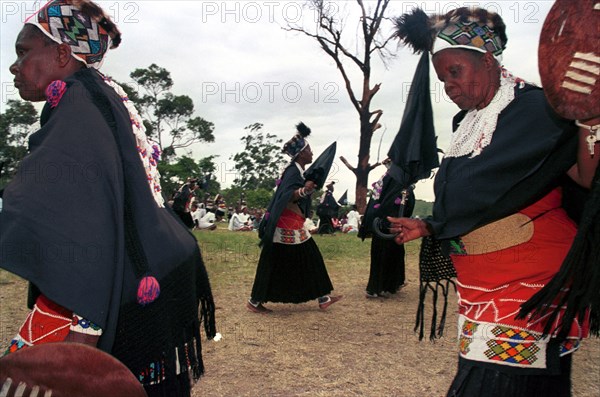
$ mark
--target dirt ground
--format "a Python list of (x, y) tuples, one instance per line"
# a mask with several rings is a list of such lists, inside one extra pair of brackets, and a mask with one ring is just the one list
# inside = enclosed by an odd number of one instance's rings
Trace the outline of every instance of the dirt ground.
[[(433, 343), (426, 340), (419, 342), (413, 331), (415, 309), (417, 305), (418, 285), (416, 260), (410, 260), (407, 266), (407, 286), (394, 297), (386, 299), (366, 299), (364, 293), (368, 268), (327, 263), (336, 293), (344, 295), (344, 300), (321, 312), (315, 302), (298, 305), (270, 304), (273, 313), (266, 315), (250, 313), (243, 306), (251, 287), (252, 277), (242, 280), (233, 280), (229, 288), (215, 290), (219, 331), (224, 336), (220, 342), (204, 342), (204, 358), (207, 370), (205, 375), (194, 389), (194, 396), (328, 396), (444, 396), (456, 370), (456, 316), (453, 310), (447, 322), (446, 337)], [(573, 397), (600, 397), (600, 339), (591, 339), (574, 355), (573, 382)], [(452, 309), (456, 301), (453, 295), (450, 305)]]
[[(318, 309), (316, 302), (294, 305), (272, 304), (273, 313), (264, 316), (246, 311), (244, 304), (251, 287), (254, 263), (232, 265), (230, 279), (214, 290), (217, 307), (218, 330), (222, 335), (222, 341), (202, 341), (206, 373), (193, 390), (193, 397), (274, 396), (346, 397), (356, 396), (444, 396), (456, 369), (455, 314), (451, 312), (445, 337), (433, 343), (427, 341), (419, 342), (412, 330), (418, 289), (416, 261), (410, 259), (407, 268), (407, 286), (390, 299), (365, 299), (364, 292), (368, 268), (326, 261), (337, 293), (345, 295), (343, 300), (324, 311)], [(26, 283), (0, 270), (0, 339), (3, 349), (25, 317)], [(574, 356), (573, 397), (600, 397), (600, 339), (591, 339)], [(210, 259), (206, 264), (211, 273), (211, 263)], [(239, 267), (249, 267), (241, 272)]]

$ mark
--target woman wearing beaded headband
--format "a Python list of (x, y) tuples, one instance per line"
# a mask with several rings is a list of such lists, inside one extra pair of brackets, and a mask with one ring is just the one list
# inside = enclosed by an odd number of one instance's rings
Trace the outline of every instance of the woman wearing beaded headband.
[[(2, 247), (38, 247), (25, 252), (3, 255), (0, 266), (30, 281), (33, 310), (10, 346), (10, 351), (48, 342), (75, 341), (95, 346), (121, 360), (141, 382), (149, 395), (189, 396), (192, 383), (203, 371), (200, 342), (199, 302), (208, 338), (214, 337), (214, 305), (207, 274), (195, 239), (164, 205), (157, 168), (160, 151), (146, 136), (142, 120), (120, 86), (97, 71), (109, 48), (115, 48), (120, 41), (120, 33), (100, 7), (90, 1), (52, 0), (28, 20), (16, 40), (17, 59), (10, 68), (21, 97), (33, 101), (47, 101), (41, 115), (41, 128), (30, 137), (28, 155), (23, 160), (16, 176), (6, 188), (0, 220), (0, 242)], [(57, 174), (52, 177), (31, 173), (57, 167)]]
[(557, 272), (575, 236), (576, 225), (561, 207), (560, 178), (568, 172), (580, 184), (588, 187), (599, 158), (577, 155), (578, 139), (575, 126), (552, 112), (541, 90), (511, 75), (501, 65), (501, 56), (507, 41), (504, 24), (500, 16), (483, 10), (460, 8), (441, 16), (429, 17), (419, 9), (397, 19), (397, 36), (417, 52), (430, 50), (434, 66), (448, 96), (461, 110), (454, 119), (451, 142), (436, 176), (433, 216), (429, 219), (389, 218), (399, 244), (424, 236), (432, 236), (451, 257), (457, 275), (456, 283), (459, 294), (459, 370), (447, 396), (500, 395), (523, 396), (570, 396), (570, 357), (588, 331), (587, 317), (579, 317), (565, 327), (566, 333), (558, 336), (561, 316), (550, 325), (541, 317), (516, 318), (522, 304), (549, 282)]

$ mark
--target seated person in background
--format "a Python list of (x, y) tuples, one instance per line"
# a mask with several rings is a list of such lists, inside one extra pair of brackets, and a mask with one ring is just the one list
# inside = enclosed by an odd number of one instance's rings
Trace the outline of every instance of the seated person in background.
[(331, 223), (334, 231), (338, 231), (341, 230), (341, 222), (339, 218), (331, 218)]
[(228, 229), (231, 231), (251, 231), (252, 227), (251, 223), (249, 219), (248, 211), (247, 207), (243, 207), (242, 211), (238, 208), (235, 209), (231, 218)]
[(343, 226), (342, 231), (345, 233), (357, 233), (358, 231), (359, 226), (360, 222), (360, 215), (356, 209), (356, 205), (352, 205), (352, 209), (347, 215), (347, 223)]
[(210, 211), (206, 211), (205, 215), (198, 219), (198, 223), (195, 229), (200, 230), (214, 230), (217, 228), (216, 223), (215, 224), (216, 218), (214, 212)]
[(253, 230), (258, 230), (259, 226), (260, 223), (264, 215), (264, 211), (261, 209), (255, 209), (255, 214), (252, 225), (253, 225)]
[(197, 203), (196, 201), (192, 202), (190, 212), (192, 219), (193, 223), (193, 227), (194, 229), (198, 229), (199, 227), (200, 221), (206, 214), (207, 213), (203, 203)]

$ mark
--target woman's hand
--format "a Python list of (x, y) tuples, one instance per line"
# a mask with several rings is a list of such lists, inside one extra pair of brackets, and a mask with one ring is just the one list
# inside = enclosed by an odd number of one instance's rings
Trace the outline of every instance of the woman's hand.
[(390, 233), (398, 233), (394, 239), (397, 244), (403, 244), (421, 237), (427, 236), (432, 234), (428, 224), (424, 220), (409, 218), (402, 218), (386, 217), (391, 224), (390, 229)]
[(316, 186), (316, 184), (314, 182), (310, 180), (306, 180), (305, 183), (304, 187), (311, 192), (315, 190)]

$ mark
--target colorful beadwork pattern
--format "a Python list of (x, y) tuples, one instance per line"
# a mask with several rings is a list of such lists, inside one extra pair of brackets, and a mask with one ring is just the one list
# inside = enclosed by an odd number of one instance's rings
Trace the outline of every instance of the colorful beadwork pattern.
[(525, 365), (530, 365), (537, 361), (538, 359), (537, 353), (541, 350), (536, 343), (530, 342), (523, 343), (493, 340), (487, 342), (489, 349), (483, 353), (492, 361), (499, 361), (505, 363), (509, 363)]
[(7, 349), (4, 354), (5, 355), (12, 353), (27, 347), (31, 344), (27, 344), (18, 334), (16, 337), (12, 339)]
[(145, 170), (146, 174), (146, 178), (154, 198), (159, 207), (164, 207), (164, 201), (160, 181), (160, 174), (158, 170), (158, 162), (161, 157), (161, 152), (159, 146), (154, 142), (148, 138), (143, 121), (133, 102), (130, 101), (124, 89), (110, 78), (106, 76), (102, 76), (104, 82), (112, 88), (119, 95), (129, 114), (132, 126), (132, 131), (136, 140), (137, 150)]
[(110, 39), (106, 31), (95, 22), (72, 6), (71, 1), (67, 0), (56, 0), (49, 3), (45, 6), (35, 15), (25, 22), (35, 25), (39, 28), (49, 37), (56, 42), (68, 44), (72, 50), (73, 56), (82, 61), (89, 67), (99, 68), (102, 63), (103, 58), (109, 47)]
[(438, 34), (438, 37), (446, 41), (452, 45), (460, 45), (474, 47), (496, 55), (503, 53), (501, 41), (488, 26), (480, 26), (475, 22), (466, 23), (456, 22), (450, 24)]
[(67, 85), (64, 81), (60, 80), (55, 80), (49, 84), (45, 91), (47, 101), (51, 108), (55, 108), (58, 104), (66, 91)]
[(70, 331), (89, 335), (93, 335), (100, 336), (102, 333), (102, 329), (98, 326), (92, 322), (77, 315), (78, 314), (73, 314), (72, 322), (70, 327)]
[(300, 230), (292, 229), (288, 229), (276, 227), (273, 239), (273, 242), (278, 243), (290, 245), (300, 244), (312, 237), (306, 229), (298, 229)]
[[(492, 362), (499, 364), (518, 367), (537, 368), (546, 368), (547, 343), (551, 340), (548, 336), (542, 338), (542, 334), (520, 328), (486, 322), (475, 321), (463, 315), (459, 315), (459, 335), (458, 342), (460, 355), (466, 359), (483, 362)], [(561, 344), (561, 356), (577, 350), (580, 345), (580, 340), (575, 338), (568, 338)]]

